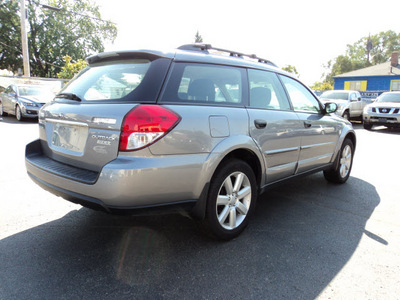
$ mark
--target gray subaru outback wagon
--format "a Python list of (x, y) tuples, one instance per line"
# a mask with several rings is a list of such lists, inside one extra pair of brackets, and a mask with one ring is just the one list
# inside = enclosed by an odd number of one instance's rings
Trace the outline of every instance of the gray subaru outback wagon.
[(26, 146), (26, 169), (31, 178), (43, 188), (70, 201), (89, 207), (114, 212), (164, 206), (185, 206), (218, 239), (231, 239), (241, 233), (246, 226), (255, 207), (257, 196), (274, 184), (302, 175), (322, 171), (327, 180), (337, 183), (345, 183), (350, 175), (356, 143), (355, 133), (350, 123), (334, 114), (337, 107), (334, 103), (321, 104), (312, 92), (294, 77), (278, 68), (270, 61), (254, 56), (212, 47), (207, 44), (185, 45), (170, 53), (157, 51), (126, 51), (101, 53), (87, 58), (89, 65), (58, 94), (53, 101), (42, 108), (39, 114), (39, 138)]

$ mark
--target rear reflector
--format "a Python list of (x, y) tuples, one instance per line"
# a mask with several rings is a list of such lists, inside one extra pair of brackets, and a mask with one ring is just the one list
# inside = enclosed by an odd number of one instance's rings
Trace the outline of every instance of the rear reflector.
[(179, 122), (181, 118), (178, 114), (168, 109), (158, 105), (139, 105), (132, 110), (126, 115), (122, 125), (121, 136), (119, 150), (122, 151), (131, 151), (140, 149), (148, 146), (161, 138), (174, 128)]

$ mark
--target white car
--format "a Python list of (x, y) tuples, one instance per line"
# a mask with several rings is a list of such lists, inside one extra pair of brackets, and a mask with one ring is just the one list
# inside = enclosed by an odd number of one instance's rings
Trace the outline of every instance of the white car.
[(400, 127), (400, 91), (398, 92), (387, 92), (382, 94), (378, 97), (374, 103), (368, 105), (364, 108), (363, 117), (363, 124), (365, 129), (370, 130), (373, 125), (383, 125), (389, 128), (396, 127)]
[(327, 91), (322, 94), (319, 98), (323, 103), (330, 102), (335, 102), (338, 106), (336, 113), (340, 116), (348, 120), (352, 118), (361, 118), (363, 114), (363, 110), (367, 103), (361, 99), (361, 95), (358, 91), (346, 90), (330, 90), (332, 91)]

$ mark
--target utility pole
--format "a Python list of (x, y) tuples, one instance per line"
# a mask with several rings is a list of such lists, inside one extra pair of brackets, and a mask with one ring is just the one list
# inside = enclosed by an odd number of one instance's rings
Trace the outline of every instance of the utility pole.
[(20, 0), (21, 21), (21, 33), (22, 47), (23, 61), (24, 73), (23, 77), (30, 77), (29, 52), (28, 47), (28, 42), (26, 28), (26, 24), (25, 17), (26, 19), (25, 4), (25, 0)]

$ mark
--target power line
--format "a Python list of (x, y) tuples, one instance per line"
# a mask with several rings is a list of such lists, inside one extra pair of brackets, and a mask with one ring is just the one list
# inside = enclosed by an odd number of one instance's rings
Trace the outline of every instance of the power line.
[(83, 14), (80, 13), (67, 11), (66, 9), (52, 6), (38, 2), (38, 6), (39, 5), (43, 8), (54, 11), (64, 13), (70, 13), (81, 16), (96, 20), (98, 21), (110, 23), (116, 25), (114, 22), (105, 20), (95, 17)]

